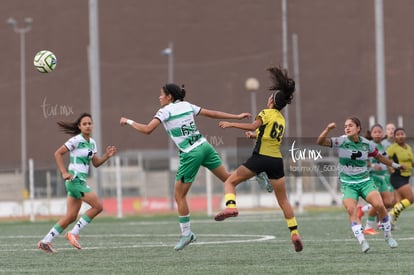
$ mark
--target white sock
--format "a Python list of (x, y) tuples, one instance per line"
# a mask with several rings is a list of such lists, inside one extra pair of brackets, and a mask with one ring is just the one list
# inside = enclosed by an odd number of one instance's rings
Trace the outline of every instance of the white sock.
[(51, 243), (60, 233), (53, 227), (43, 239), (42, 241), (46, 243)]
[(180, 227), (182, 234), (182, 236), (188, 236), (186, 235), (190, 234), (191, 230), (190, 226), (190, 222), (186, 222), (184, 223), (180, 223)]
[(385, 238), (389, 238), (392, 237), (391, 230), (391, 223), (388, 219), (388, 221), (384, 223), (383, 221), (381, 224), (384, 231), (384, 234)]
[(81, 230), (86, 226), (89, 224), (82, 216), (75, 225), (71, 231), (72, 234), (75, 235), (79, 235), (80, 231)]
[(361, 224), (357, 224), (352, 226), (352, 230), (359, 243), (361, 244), (365, 239), (362, 229), (362, 225)]
[(178, 219), (181, 231), (181, 235), (183, 236), (187, 236), (189, 235), (191, 231), (190, 226), (190, 215), (185, 215), (187, 216), (179, 216)]
[(371, 204), (368, 204), (364, 205), (361, 209), (364, 213), (368, 212), (372, 207), (372, 205)]

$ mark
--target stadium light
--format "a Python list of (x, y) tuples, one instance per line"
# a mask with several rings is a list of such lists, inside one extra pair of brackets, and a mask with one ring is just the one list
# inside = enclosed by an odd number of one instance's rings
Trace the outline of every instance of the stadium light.
[(251, 100), (251, 110), (253, 118), (254, 121), (255, 119), (255, 118), (257, 114), (257, 110), (256, 105), (257, 107), (256, 98), (256, 93), (260, 86), (260, 85), (259, 81), (255, 78), (248, 78), (245, 83), (245, 87), (248, 92), (250, 92)]
[(26, 73), (25, 40), (25, 34), (30, 32), (33, 19), (28, 17), (24, 19), (24, 27), (19, 28), (18, 23), (15, 18), (9, 18), (6, 23), (11, 26), (15, 32), (20, 35), (20, 64), (21, 79), (20, 77), (21, 85), (21, 133), (21, 168), (23, 176), (25, 189), (27, 186), (27, 181), (26, 177), (27, 169), (27, 139), (26, 128), (27, 130), (26, 121), (26, 78), (25, 71)]
[(173, 44), (174, 43), (170, 42), (168, 47), (166, 48), (162, 51), (162, 55), (167, 56), (168, 56), (168, 83), (173, 83), (173, 74), (174, 74), (173, 70), (174, 54), (173, 48)]

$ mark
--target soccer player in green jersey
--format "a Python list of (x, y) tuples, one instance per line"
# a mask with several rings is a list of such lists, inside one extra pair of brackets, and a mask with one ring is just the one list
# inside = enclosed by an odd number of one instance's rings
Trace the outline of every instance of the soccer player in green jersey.
[[(390, 175), (388, 167), (385, 164), (381, 163), (375, 158), (371, 157), (368, 163), (370, 176), (376, 185), (380, 193), (384, 203), (384, 205), (388, 210), (393, 206), (394, 202), (394, 189), (390, 182)], [(385, 157), (389, 157), (388, 156), (385, 149), (381, 142), (383, 138), (383, 127), (379, 124), (375, 124), (371, 127), (369, 136), (375, 144), (379, 154)], [(367, 220), (364, 230), (364, 234), (375, 235), (380, 233), (375, 230), (376, 224), (376, 219), (377, 215), (375, 209), (371, 207), (368, 211)]]
[(281, 111), (286, 105), (291, 103), (295, 89), (295, 81), (289, 77), (287, 71), (279, 67), (272, 67), (267, 69), (271, 75), (272, 85), (269, 89), (272, 92), (267, 101), (267, 108), (261, 110), (252, 123), (242, 123), (222, 121), (218, 124), (222, 128), (235, 128), (246, 130), (246, 136), (250, 138), (256, 138), (256, 144), (252, 154), (249, 159), (236, 169), (226, 181), (224, 187), (226, 208), (220, 212), (215, 217), (215, 221), (222, 221), (230, 217), (238, 217), (238, 211), (236, 207), (236, 186), (242, 182), (258, 174), (265, 172), (274, 190), (276, 199), (283, 212), (291, 237), (295, 251), (299, 252), (303, 250), (303, 244), (299, 235), (298, 226), (294, 212), (287, 196), (283, 160), (280, 148), (285, 130), (285, 119)]
[(151, 134), (162, 123), (168, 135), (178, 148), (180, 161), (177, 173), (174, 192), (175, 200), (177, 204), (181, 234), (181, 238), (174, 248), (176, 250), (181, 250), (190, 243), (196, 241), (196, 235), (191, 231), (190, 224), (190, 212), (186, 197), (189, 190), (201, 166), (208, 168), (214, 175), (224, 182), (230, 174), (224, 166), (217, 152), (213, 147), (199, 131), (195, 122), (195, 116), (202, 115), (211, 118), (234, 119), (241, 119), (251, 117), (250, 113), (233, 114), (206, 109), (190, 103), (184, 100), (186, 92), (184, 88), (171, 83), (162, 87), (159, 99), (161, 107), (150, 122), (146, 124), (139, 123), (123, 117), (119, 120), (121, 125), (129, 125), (139, 132), (146, 134)]
[[(57, 165), (65, 182), (67, 193), (66, 215), (60, 219), (42, 240), (38, 244), (38, 248), (46, 252), (57, 252), (51, 245), (53, 240), (65, 230), (77, 217), (83, 202), (85, 202), (91, 206), (79, 219), (71, 231), (66, 233), (66, 237), (73, 247), (81, 249), (79, 242), (79, 232), (86, 226), (102, 211), (102, 204), (96, 193), (88, 186), (86, 182), (88, 176), (90, 161), (96, 168), (101, 165), (116, 153), (116, 148), (113, 146), (107, 146), (105, 154), (101, 157), (97, 156), (96, 144), (91, 135), (93, 127), (92, 116), (87, 113), (82, 113), (75, 122), (58, 122), (59, 127), (67, 134), (74, 135), (67, 142), (57, 149), (54, 155), (56, 160)], [(63, 157), (67, 152), (70, 152), (70, 163), (67, 170), (64, 164)]]
[(338, 152), (339, 160), (338, 169), (339, 179), (341, 183), (342, 201), (344, 206), (348, 213), (352, 231), (359, 242), (364, 253), (368, 252), (370, 248), (368, 243), (365, 239), (361, 222), (357, 214), (357, 205), (359, 197), (361, 197), (373, 206), (379, 217), (381, 225), (384, 231), (385, 242), (392, 248), (396, 248), (399, 244), (392, 238), (391, 231), (391, 225), (387, 210), (384, 205), (382, 198), (369, 174), (367, 161), (371, 156), (380, 162), (395, 169), (405, 168), (380, 154), (375, 144), (360, 135), (361, 128), (361, 124), (359, 119), (355, 117), (350, 117), (346, 119), (344, 126), (345, 135), (329, 138), (327, 137), (328, 133), (336, 127), (336, 123), (330, 123), (322, 132), (316, 141), (320, 145), (335, 148)]

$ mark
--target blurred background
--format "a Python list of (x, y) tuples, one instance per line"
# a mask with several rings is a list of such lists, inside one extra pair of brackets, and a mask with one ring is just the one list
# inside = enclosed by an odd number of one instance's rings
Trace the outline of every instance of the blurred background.
[[(108, 144), (118, 147), (118, 158), (113, 158), (102, 168), (92, 171), (91, 184), (104, 200), (106, 213), (120, 215), (173, 210), (172, 183), (176, 153), (161, 126), (149, 137), (119, 125), (121, 115), (147, 124), (160, 107), (158, 97), (162, 86), (169, 82), (185, 85), (188, 101), (205, 108), (235, 113), (248, 112), (256, 114), (266, 106), (270, 82), (265, 68), (276, 65), (284, 66), (296, 81), (297, 88), (294, 101), (284, 112), (288, 124), (286, 138), (303, 140), (302, 149), (321, 150), (313, 147), (317, 136), (330, 121), (339, 125), (332, 135), (341, 135), (345, 118), (353, 114), (361, 119), (364, 133), (373, 122), (392, 123), (406, 128), (408, 137), (414, 134), (411, 87), (414, 73), (414, 38), (412, 34), (414, 2), (409, 0), (392, 1), (388, 0), (312, 0), (209, 0), (154, 0), (150, 1), (116, 0), (3, 0), (0, 4), (0, 50), (5, 65), (0, 70), (2, 133), (0, 137), (0, 199), (2, 216), (53, 215), (63, 212), (62, 200), (66, 195), (63, 182), (57, 170), (53, 154), (69, 137), (57, 129), (57, 121), (74, 121), (83, 112), (91, 112), (95, 121), (94, 136), (101, 153)], [(292, 201), (298, 206), (336, 204), (338, 197), (335, 175), (302, 174), (297, 168), (292, 174), (287, 163), (286, 170)], [(243, 131), (232, 129), (219, 129), (218, 121), (199, 117), (197, 121), (199, 129), (219, 152), (230, 171), (250, 155), (251, 142), (243, 140)], [(209, 212), (222, 207), (222, 185), (202, 169), (191, 191), (192, 209)], [(240, 186), (240, 195), (246, 194), (246, 202), (239, 202), (240, 207), (277, 207), (273, 194), (269, 194), (253, 180)], [(33, 68), (33, 56), (43, 48), (52, 51), (57, 57), (57, 68), (49, 74), (41, 74)], [(321, 151), (323, 165), (335, 164), (335, 158), (327, 151)], [(293, 144), (286, 141), (285, 161), (292, 162), (288, 150)]]

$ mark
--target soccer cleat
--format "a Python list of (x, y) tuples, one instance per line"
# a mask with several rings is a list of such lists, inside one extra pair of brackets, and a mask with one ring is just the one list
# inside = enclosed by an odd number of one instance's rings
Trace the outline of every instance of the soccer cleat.
[(366, 235), (377, 235), (380, 233), (373, 228), (368, 228), (366, 229), (362, 232)]
[(364, 239), (361, 243), (361, 249), (363, 253), (367, 253), (368, 252), (370, 248), (368, 242), (365, 240)]
[(70, 232), (67, 232), (65, 236), (68, 241), (69, 241), (72, 246), (78, 249), (81, 249), (81, 245), (79, 243), (79, 235), (74, 235)]
[(380, 222), (378, 222), (377, 225), (376, 224), (378, 230), (384, 230), (383, 224)]
[(54, 249), (50, 243), (46, 243), (42, 241), (39, 241), (37, 245), (39, 249), (47, 253), (54, 253), (58, 251)]
[(389, 218), (391, 225), (391, 229), (392, 231), (397, 230), (398, 230), (397, 224), (397, 220), (395, 215), (390, 212), (389, 214)]
[(238, 209), (236, 208), (225, 208), (225, 209), (217, 214), (216, 215), (214, 218), (216, 221), (222, 221), (230, 217), (237, 217), (238, 215)]
[(175, 245), (174, 250), (179, 251), (177, 250), (182, 250), (186, 246), (191, 243), (196, 241), (196, 235), (192, 232), (191, 232), (186, 236), (181, 236), (181, 237), (178, 243)]
[(391, 249), (392, 248), (396, 248), (398, 247), (398, 243), (391, 237), (386, 237), (385, 240)]
[(295, 251), (298, 252), (302, 251), (303, 249), (303, 244), (298, 234), (293, 234), (292, 237), (292, 242), (294, 246)]
[(272, 186), (266, 173), (267, 172), (262, 172), (258, 174), (257, 173), (256, 178), (257, 182), (261, 185), (270, 193), (273, 191), (273, 186)]
[(357, 207), (357, 214), (359, 219), (362, 220), (360, 219), (364, 216), (364, 212), (362, 211), (362, 207), (363, 206), (359, 205)]

